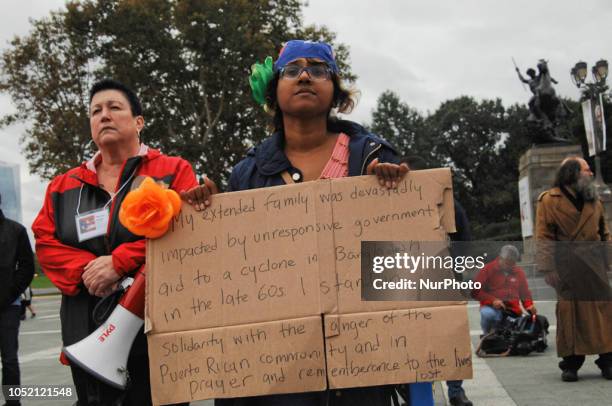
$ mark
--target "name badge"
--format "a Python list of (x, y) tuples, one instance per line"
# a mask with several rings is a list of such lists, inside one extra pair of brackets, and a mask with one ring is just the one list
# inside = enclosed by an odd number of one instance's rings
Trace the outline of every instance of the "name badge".
[(75, 215), (76, 225), (79, 242), (85, 241), (94, 238), (101, 236), (106, 234), (108, 228), (109, 218), (109, 209), (105, 207), (103, 208), (94, 210), (81, 214)]

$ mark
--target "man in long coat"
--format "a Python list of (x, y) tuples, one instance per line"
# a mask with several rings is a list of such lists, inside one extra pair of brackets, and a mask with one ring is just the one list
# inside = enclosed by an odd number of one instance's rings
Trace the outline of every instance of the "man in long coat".
[(612, 291), (606, 274), (609, 268), (606, 246), (600, 241), (610, 241), (610, 235), (605, 219), (603, 206), (597, 195), (592, 173), (586, 161), (578, 157), (566, 159), (559, 168), (553, 188), (541, 194), (538, 199), (536, 223), (536, 234), (538, 271), (543, 272), (547, 283), (556, 289), (558, 297), (556, 312), (557, 320), (557, 353), (563, 360), (559, 363), (563, 381), (571, 382), (578, 379), (577, 372), (584, 362), (585, 355), (600, 354), (596, 361), (605, 379), (612, 379)]

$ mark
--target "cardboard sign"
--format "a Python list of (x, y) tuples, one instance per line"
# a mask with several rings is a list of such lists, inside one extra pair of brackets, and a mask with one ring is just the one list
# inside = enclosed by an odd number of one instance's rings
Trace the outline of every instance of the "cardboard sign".
[(325, 356), (320, 316), (306, 318), (175, 333), (154, 334), (149, 337), (149, 351), (156, 355), (156, 362), (151, 364), (151, 380), (154, 404), (188, 402), (199, 399), (250, 396), (261, 394), (318, 391), (326, 388)]
[[(211, 207), (200, 213), (185, 205), (170, 230), (163, 238), (149, 241), (147, 249), (147, 299), (145, 326), (148, 332), (153, 396), (156, 402), (167, 403), (200, 399), (323, 390), (327, 378), (336, 387), (364, 386), (360, 376), (332, 380), (329, 374), (330, 365), (319, 359), (297, 359), (283, 367), (282, 379), (271, 385), (261, 381), (265, 375), (276, 372), (250, 359), (265, 349), (260, 347), (221, 354), (210, 348), (218, 359), (241, 361), (242, 357), (248, 359), (249, 375), (257, 378), (238, 383), (242, 378), (231, 371), (217, 376), (224, 381), (223, 387), (207, 386), (192, 391), (190, 382), (171, 382), (161, 371), (162, 364), (179, 372), (197, 364), (201, 370), (207, 370), (207, 351), (189, 354), (165, 353), (163, 343), (207, 338), (212, 334), (229, 338), (237, 331), (250, 331), (258, 325), (278, 330), (280, 325), (305, 320), (308, 332), (305, 341), (293, 340), (291, 350), (303, 353), (318, 350), (319, 343), (310, 334), (317, 329), (329, 342), (328, 317), (359, 318), (370, 312), (436, 307), (437, 322), (427, 324), (426, 334), (405, 336), (410, 342), (410, 355), (423, 360), (430, 350), (445, 358), (452, 349), (447, 339), (440, 341), (435, 337), (465, 335), (465, 340), (458, 340), (456, 347), (462, 356), (470, 352), (466, 313), (454, 310), (457, 302), (361, 302), (360, 275), (360, 248), (362, 240), (437, 241), (446, 239), (446, 233), (455, 231), (450, 169), (411, 171), (395, 191), (390, 191), (380, 186), (374, 176), (343, 178), (215, 195)], [(419, 376), (402, 372), (376, 375), (376, 384), (422, 380)], [(387, 341), (398, 332), (388, 326), (373, 323), (364, 334), (378, 334), (379, 339)], [(445, 367), (438, 377), (468, 378), (472, 375), (470, 368)], [(269, 331), (267, 343), (279, 353), (285, 352), (283, 339)], [(307, 368), (313, 379), (296, 381), (295, 372)], [(332, 341), (339, 343), (346, 339), (341, 331)], [(324, 363), (325, 379), (319, 376), (320, 361)], [(403, 350), (388, 353), (390, 357), (400, 356)], [(451, 313), (454, 324), (444, 322)]]
[(472, 378), (469, 328), (466, 323), (467, 309), (462, 304), (452, 306), (420, 308), (344, 315), (333, 315), (325, 316), (327, 365), (330, 388), (358, 387), (413, 382), (428, 382)]
[(444, 192), (450, 189), (450, 176), (444, 182), (420, 172), (416, 172), (405, 179), (396, 191), (382, 188), (369, 177), (337, 179), (332, 184), (333, 193), (349, 199), (332, 203), (333, 220), (345, 226), (334, 233), (335, 273), (331, 275), (333, 280), (323, 280), (337, 291), (338, 313), (348, 313), (425, 306), (429, 305), (421, 302), (365, 302), (361, 300), (361, 273), (355, 271), (361, 267), (361, 240), (374, 241), (438, 241), (446, 239), (446, 230), (442, 219), (448, 219), (447, 211), (452, 213), (452, 230), (454, 230), (454, 205), (445, 206)]
[(322, 313), (318, 298), (319, 284), (319, 264), (313, 258), (319, 250), (318, 236), (332, 235), (333, 224), (319, 221), (315, 210), (314, 191), (316, 184), (312, 183), (286, 189), (274, 188), (215, 195), (211, 208), (199, 213), (186, 204), (165, 237), (150, 243), (147, 250), (148, 278), (148, 324), (152, 332), (172, 332), (317, 315)]

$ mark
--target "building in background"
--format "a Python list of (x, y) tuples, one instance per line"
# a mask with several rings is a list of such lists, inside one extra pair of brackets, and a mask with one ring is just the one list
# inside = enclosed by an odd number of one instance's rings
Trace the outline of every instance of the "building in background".
[(20, 180), (19, 165), (6, 162), (0, 161), (0, 193), (2, 197), (1, 209), (6, 217), (15, 221), (22, 223), (21, 195)]

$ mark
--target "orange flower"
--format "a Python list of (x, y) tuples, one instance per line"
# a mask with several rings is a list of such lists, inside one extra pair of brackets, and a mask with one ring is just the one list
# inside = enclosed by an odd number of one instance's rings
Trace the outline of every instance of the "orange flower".
[(128, 193), (121, 206), (119, 214), (119, 220), (131, 233), (152, 239), (157, 238), (165, 234), (168, 229), (171, 219), (179, 213), (181, 206), (181, 201), (179, 196), (174, 190), (166, 189), (159, 185), (151, 178), (147, 176), (138, 188)]

